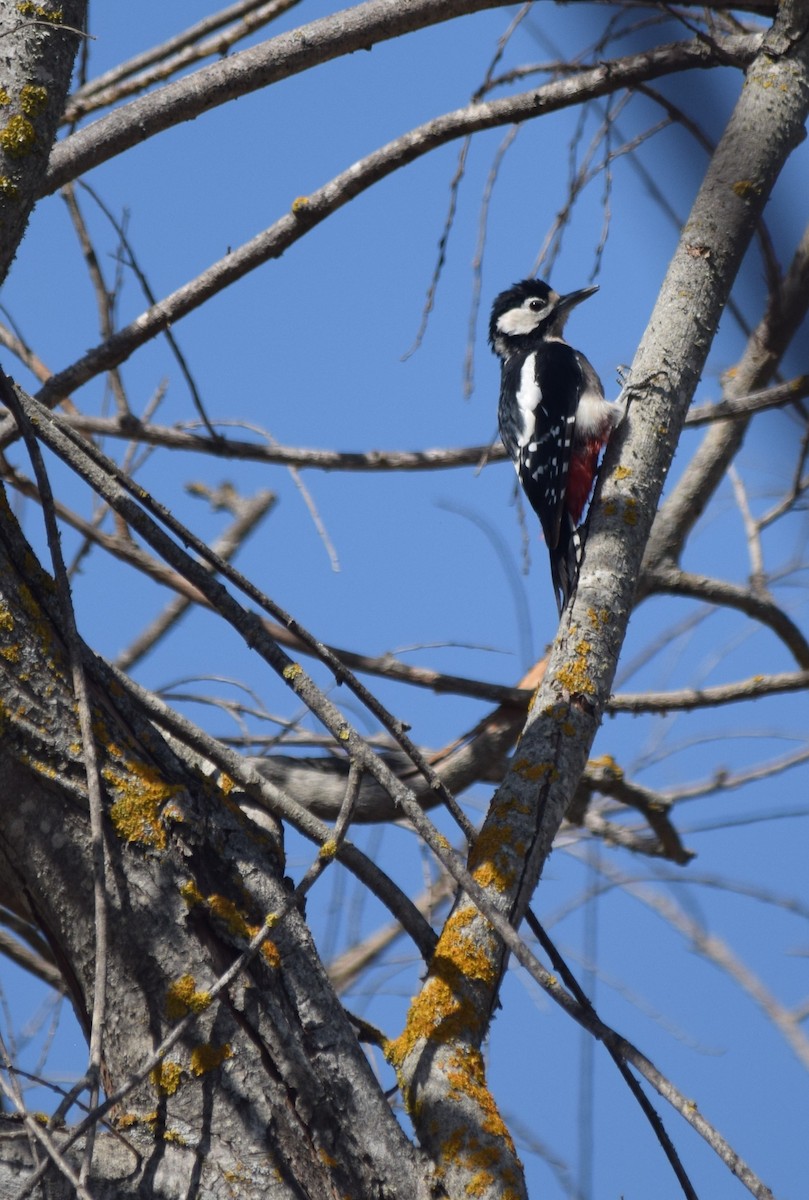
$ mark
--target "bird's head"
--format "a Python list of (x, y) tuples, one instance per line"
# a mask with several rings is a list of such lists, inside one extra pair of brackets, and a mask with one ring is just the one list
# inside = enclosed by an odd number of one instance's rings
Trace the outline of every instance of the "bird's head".
[(498, 295), (493, 304), (489, 329), (489, 340), (493, 350), (503, 360), (525, 349), (531, 349), (547, 338), (561, 336), (568, 315), (572, 308), (596, 292), (598, 287), (592, 286), (561, 296), (546, 283), (537, 279), (526, 279)]

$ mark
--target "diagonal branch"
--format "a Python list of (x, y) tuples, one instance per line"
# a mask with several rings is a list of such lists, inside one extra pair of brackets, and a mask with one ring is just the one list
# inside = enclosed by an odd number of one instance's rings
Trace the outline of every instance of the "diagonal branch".
[(137, 100), (69, 136), (53, 149), (44, 195), (154, 135), (227, 102), (314, 67), (396, 37), (460, 16), (505, 5), (509, 0), (402, 0), (394, 6), (386, 0), (369, 0), (356, 6), (320, 19), (228, 57)]
[[(564, 614), (544, 681), (536, 693), (512, 768), (497, 793), (469, 858), (469, 869), (492, 903), (516, 926), (521, 921), (582, 772), (609, 696), (634, 597), (645, 543), (687, 411), (735, 277), (781, 168), (802, 137), (809, 108), (809, 41), (790, 47), (786, 24), (794, 15), (785, 9), (752, 64), (733, 113), (714, 154), (671, 263), (633, 366), (627, 391), (628, 415), (607, 452), (603, 486), (591, 513), (587, 548), (572, 609)], [(460, 1194), (469, 1180), (473, 1151), (468, 1128), (478, 1129), (477, 1144), (491, 1156), (494, 1187), (480, 1192), (488, 1198), (507, 1183), (520, 1196), (523, 1172), (487, 1089), (479, 1049), (495, 1005), (507, 956), (503, 942), (467, 896), (461, 896), (445, 924), (424, 987), (412, 1005), (395, 1055), (400, 1081), (423, 1146), (444, 1169), (451, 1189)], [(620, 455), (621, 470), (610, 472)]]
[[(731, 56), (740, 66), (750, 61), (761, 41), (756, 34), (724, 39), (720, 55), (701, 43), (676, 43), (585, 69), (573, 76), (503, 100), (474, 104), (431, 120), (367, 156), (316, 191), (293, 202), (291, 211), (269, 228), (224, 257), (68, 367), (52, 376), (39, 393), (39, 398), (50, 406), (89, 380), (126, 360), (137, 348), (266, 261), (276, 257), (346, 203), (387, 176), (443, 144), (470, 133), (537, 117), (631, 86), (648, 77), (713, 66), (720, 57)], [(51, 182), (56, 188), (77, 172), (58, 171)], [(68, 139), (56, 148), (55, 155), (73, 139)], [(72, 136), (78, 138), (95, 127)]]

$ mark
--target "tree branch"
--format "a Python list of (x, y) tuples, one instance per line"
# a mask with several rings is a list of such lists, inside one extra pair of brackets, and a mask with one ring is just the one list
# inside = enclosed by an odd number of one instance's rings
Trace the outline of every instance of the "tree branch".
[[(582, 771), (607, 701), (634, 597), (643, 550), (688, 407), (734, 279), (779, 172), (793, 148), (800, 142), (809, 108), (809, 45), (776, 54), (765, 40), (711, 162), (676, 251), (634, 363), (626, 392), (630, 407), (607, 452), (602, 487), (591, 511), (588, 541), (573, 607), (563, 617), (545, 678), (534, 699), (519, 749), (470, 853), (469, 868), (498, 909), (516, 926), (521, 920)], [(504, 944), (466, 896), (460, 898), (443, 928), (426, 984), (412, 1006), (395, 1056), (400, 1078), (420, 1139), (460, 1193), (469, 1163), (461, 1152), (449, 1163), (443, 1148), (454, 1138), (471, 1153), (469, 1125), (491, 1131), (483, 1142), (495, 1163), (498, 1187), (507, 1179), (515, 1190), (521, 1171), (504, 1129), (494, 1123), (481, 1060), (473, 1055), (488, 1027), (506, 957)], [(755, 181), (740, 189), (739, 179)]]
[[(701, 43), (678, 43), (583, 70), (574, 77), (553, 82), (515, 97), (470, 106), (430, 121), (361, 160), (320, 189), (295, 201), (289, 214), (139, 316), (134, 321), (67, 368), (53, 375), (37, 395), (49, 407), (90, 379), (124, 361), (144, 343), (261, 264), (280, 254), (347, 202), (398, 169), (443, 144), (469, 133), (540, 116), (632, 85), (648, 77), (715, 65), (718, 55)], [(750, 60), (761, 40), (756, 34), (723, 39), (721, 52), (743, 65)], [(61, 173), (55, 177), (54, 187), (66, 182)], [(0, 441), (9, 432), (0, 428)], [(434, 4), (436, 0), (419, 0), (424, 4)]]

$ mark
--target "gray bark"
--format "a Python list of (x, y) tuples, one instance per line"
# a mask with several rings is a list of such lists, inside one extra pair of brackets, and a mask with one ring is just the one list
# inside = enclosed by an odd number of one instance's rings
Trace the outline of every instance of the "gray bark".
[[(809, 108), (809, 4), (783, 5), (775, 24), (749, 69), (733, 114), (715, 152), (669, 268), (629, 377), (629, 412), (608, 451), (601, 491), (596, 497), (576, 597), (561, 622), (543, 683), (537, 690), (515, 760), (490, 809), (468, 864), (476, 879), (489, 879), (488, 898), (516, 926), (522, 919), (581, 776), (608, 699), (634, 599), (645, 546), (685, 417), (738, 269), (781, 168), (802, 139)], [(433, 966), (395, 1053), (401, 1082), (413, 1110), (422, 1144), (436, 1158), (452, 1137), (471, 1149), (447, 1165), (448, 1187), (460, 1194), (472, 1160), (470, 1130), (478, 1126), (486, 1132), (477, 1139), (496, 1159), (491, 1186), (480, 1195), (498, 1197), (505, 1182), (521, 1179), (519, 1159), (488, 1107), (480, 1102), (482, 1063), (475, 1056), (489, 1025), (507, 955), (504, 944), (466, 896), (461, 896), (440, 937)], [(459, 1095), (460, 1062), (467, 1063), (468, 1082)], [(463, 963), (475, 963), (475, 972), (463, 971)]]
[(60, 4), (39, 5), (41, 12), (57, 14), (52, 19), (26, 10), (26, 6), (7, 2), (0, 4), (0, 185), (0, 281), (4, 279), (12, 262), (45, 173), (53, 141), (69, 87), (73, 63), (85, 20), (86, 0), (65, 0)]
[[(301, 913), (290, 904), (279, 843), (247, 820), (212, 783), (191, 771), (122, 697), (111, 695), (87, 655), (107, 814), (108, 1009), (105, 1024), (105, 1087), (108, 1095), (134, 1077), (188, 1009), (184, 996), (200, 1009), (156, 1071), (140, 1080), (114, 1110), (119, 1127), (138, 1130), (139, 1156), (130, 1168), (154, 1194), (184, 1196), (192, 1179), (206, 1196), (231, 1196), (231, 1179), (240, 1179), (240, 1195), (314, 1196), (427, 1197), (429, 1174), (389, 1109), (315, 952)], [(0, 538), (3, 619), (0, 635), (0, 684), (6, 705), (0, 758), (0, 793), (5, 797), (0, 846), (4, 874), (48, 940), (82, 1024), (88, 1029), (94, 998), (95, 948), (89, 817), (80, 735), (52, 589), (6, 510)], [(207, 1005), (203, 999), (269, 914), (282, 914), (268, 947), (252, 959), (227, 990)]]

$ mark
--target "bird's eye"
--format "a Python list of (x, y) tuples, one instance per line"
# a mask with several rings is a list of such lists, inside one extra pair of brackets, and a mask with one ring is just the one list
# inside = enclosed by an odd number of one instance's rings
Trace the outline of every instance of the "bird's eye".
[(537, 299), (533, 299), (529, 301), (528, 307), (531, 311), (538, 312), (544, 308), (544, 304), (541, 300)]

